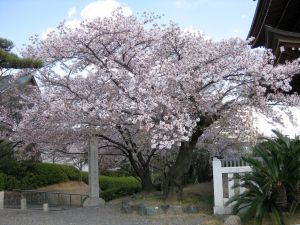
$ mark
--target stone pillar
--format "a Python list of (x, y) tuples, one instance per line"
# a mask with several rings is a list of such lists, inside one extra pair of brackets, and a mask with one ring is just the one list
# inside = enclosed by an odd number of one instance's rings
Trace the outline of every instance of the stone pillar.
[(98, 157), (97, 140), (95, 137), (91, 137), (89, 141), (88, 158), (89, 179), (89, 197), (84, 201), (83, 206), (86, 207), (97, 206), (105, 204), (104, 200), (99, 197), (100, 191), (99, 184), (98, 161)]
[(3, 209), (4, 209), (4, 191), (0, 191), (0, 210)]

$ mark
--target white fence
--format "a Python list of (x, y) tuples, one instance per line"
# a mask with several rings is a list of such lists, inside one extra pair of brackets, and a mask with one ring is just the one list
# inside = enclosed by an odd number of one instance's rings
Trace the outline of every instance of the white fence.
[(234, 174), (241, 174), (252, 171), (251, 167), (246, 164), (245, 162), (240, 159), (226, 160), (215, 158), (213, 160), (213, 174), (214, 196), (214, 214), (230, 214), (232, 210), (232, 206), (224, 206), (230, 197), (241, 194), (245, 191), (243, 188), (232, 188), (236, 183), (241, 181), (236, 178)]

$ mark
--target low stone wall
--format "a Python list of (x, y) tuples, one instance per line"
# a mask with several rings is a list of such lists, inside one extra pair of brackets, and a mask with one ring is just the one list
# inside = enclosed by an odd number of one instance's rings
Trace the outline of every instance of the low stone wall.
[(122, 202), (121, 208), (121, 212), (124, 213), (129, 214), (136, 213), (140, 215), (147, 216), (159, 215), (163, 214), (170, 215), (179, 215), (185, 213), (199, 213), (201, 209), (200, 208), (199, 206), (195, 205), (189, 205), (185, 206), (177, 205), (171, 205), (165, 204), (167, 205), (153, 206), (147, 206), (141, 203), (139, 204), (134, 204), (127, 202)]

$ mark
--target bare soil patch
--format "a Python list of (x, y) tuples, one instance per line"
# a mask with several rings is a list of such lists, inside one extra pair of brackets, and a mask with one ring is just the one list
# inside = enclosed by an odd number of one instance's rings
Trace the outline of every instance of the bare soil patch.
[(36, 189), (40, 191), (59, 192), (67, 193), (82, 194), (87, 194), (88, 192), (88, 186), (86, 183), (78, 181), (67, 181), (69, 182), (65, 182), (51, 185), (44, 187), (43, 187)]

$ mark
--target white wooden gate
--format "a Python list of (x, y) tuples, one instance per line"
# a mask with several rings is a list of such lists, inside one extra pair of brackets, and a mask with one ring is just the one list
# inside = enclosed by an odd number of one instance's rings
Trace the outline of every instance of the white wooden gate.
[(232, 206), (225, 206), (225, 205), (229, 198), (235, 195), (238, 195), (246, 191), (242, 188), (233, 188), (233, 184), (241, 181), (235, 178), (235, 174), (241, 174), (252, 171), (251, 167), (246, 164), (245, 162), (240, 159), (229, 160), (225, 160), (216, 158), (213, 158), (213, 174), (214, 196), (214, 214), (219, 214), (221, 215), (226, 214), (230, 214), (232, 211)]

